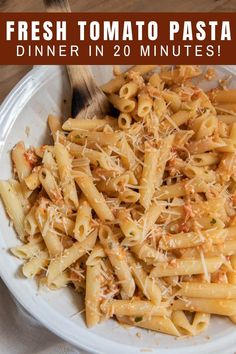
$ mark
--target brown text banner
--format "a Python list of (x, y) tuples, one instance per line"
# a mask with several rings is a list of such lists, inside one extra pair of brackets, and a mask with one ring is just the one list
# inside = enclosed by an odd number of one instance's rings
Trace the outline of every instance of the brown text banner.
[(236, 52), (235, 48), (236, 34), (236, 13), (91, 13), (70, 13), (66, 14), (54, 13), (0, 13), (0, 43), (1, 49), (0, 64), (136, 64), (232, 64), (236, 64)]

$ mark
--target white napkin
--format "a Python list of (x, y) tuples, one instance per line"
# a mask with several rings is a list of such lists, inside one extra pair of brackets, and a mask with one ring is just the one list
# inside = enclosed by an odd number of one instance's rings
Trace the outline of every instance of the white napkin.
[(0, 353), (3, 354), (75, 354), (89, 354), (84, 351), (77, 349), (68, 343), (62, 340), (41, 325), (26, 312), (13, 298), (0, 278)]

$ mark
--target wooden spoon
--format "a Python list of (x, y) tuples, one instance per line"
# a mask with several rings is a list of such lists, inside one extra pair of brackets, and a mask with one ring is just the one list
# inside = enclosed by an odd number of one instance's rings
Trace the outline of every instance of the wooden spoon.
[[(111, 105), (106, 96), (102, 91), (97, 85), (88, 66), (84, 65), (67, 65), (67, 69), (69, 76), (72, 89), (72, 101), (71, 114), (72, 118), (92, 118), (95, 116), (100, 117), (110, 113), (112, 109)], [(43, 0), (46, 8), (48, 12), (71, 12), (70, 6), (68, 0)]]

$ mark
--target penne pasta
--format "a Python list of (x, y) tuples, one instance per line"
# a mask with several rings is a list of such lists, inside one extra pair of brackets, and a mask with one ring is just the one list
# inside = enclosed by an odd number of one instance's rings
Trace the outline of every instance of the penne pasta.
[(232, 115), (226, 114), (222, 115), (220, 114), (216, 116), (218, 117), (217, 118), (219, 121), (224, 123), (230, 125), (236, 122), (236, 115)]
[(188, 148), (189, 153), (195, 155), (195, 154), (199, 154), (211, 151), (217, 149), (225, 147), (227, 145), (225, 141), (223, 139), (216, 141), (214, 141), (212, 137), (208, 137), (195, 141), (193, 141), (189, 143)]
[(219, 257), (211, 257), (209, 258), (205, 258), (205, 263), (204, 265), (200, 259), (196, 260), (182, 260), (176, 259), (170, 264), (164, 262), (162, 263), (158, 263), (150, 273), (150, 277), (162, 277), (180, 275), (184, 275), (203, 274), (205, 269), (208, 273), (212, 273), (220, 268), (223, 262), (223, 260)]
[(178, 110), (177, 112), (173, 114), (170, 118), (164, 121), (163, 122), (162, 127), (165, 129), (172, 127), (176, 128), (181, 126), (186, 123), (192, 118), (193, 118), (193, 112), (184, 110)]
[(219, 156), (215, 153), (212, 153), (208, 152), (210, 153), (205, 153), (192, 155), (191, 160), (191, 162), (193, 165), (201, 167), (213, 165), (217, 164), (220, 160)]
[(108, 192), (115, 193), (125, 190), (126, 186), (129, 182), (129, 175), (127, 174), (122, 174), (114, 178), (110, 177), (106, 180), (102, 180), (96, 184), (99, 191), (110, 193)]
[(148, 114), (149, 114), (152, 108), (152, 104), (153, 104), (152, 100), (148, 95), (141, 93), (140, 93), (138, 97), (138, 104), (137, 113), (139, 117), (144, 117)]
[(223, 104), (232, 103), (236, 102), (236, 90), (232, 89), (228, 89), (226, 90), (219, 90), (215, 92), (214, 93), (214, 100), (219, 104)]
[(64, 215), (63, 213), (57, 212), (56, 215), (55, 219), (53, 221), (53, 226), (54, 228), (63, 232), (63, 234), (68, 235), (74, 237), (74, 234), (75, 222)]
[(28, 214), (25, 216), (24, 221), (24, 227), (27, 234), (32, 236), (39, 232), (39, 227), (38, 229), (37, 221), (35, 215), (35, 214), (37, 207), (35, 206), (33, 206), (30, 210)]
[(63, 203), (63, 198), (61, 194), (61, 192), (54, 177), (49, 170), (45, 168), (41, 168), (39, 172), (39, 180), (43, 187), (47, 193), (52, 202), (58, 205), (62, 205)]
[(120, 129), (125, 130), (130, 129), (132, 121), (132, 118), (130, 114), (128, 113), (120, 113), (118, 119), (118, 125)]
[(198, 298), (212, 298), (219, 299), (223, 298), (228, 299), (232, 299), (236, 298), (236, 285), (228, 284), (222, 284), (212, 283), (210, 284), (206, 283), (188, 282), (184, 282), (180, 284), (180, 289), (177, 293), (183, 296)]
[(71, 132), (70, 132), (68, 136), (68, 139), (72, 142), (81, 145), (85, 145), (90, 148), (95, 148), (98, 146), (96, 145), (105, 146), (116, 146), (117, 142), (121, 139), (121, 135), (114, 132), (109, 132), (83, 131), (79, 132), (75, 130)]
[(119, 91), (119, 96), (122, 98), (128, 99), (134, 97), (137, 93), (138, 89), (138, 85), (134, 82), (130, 81), (122, 86)]
[(65, 201), (67, 205), (73, 209), (77, 209), (78, 207), (78, 198), (77, 194), (74, 180), (72, 176), (72, 172), (71, 161), (69, 154), (69, 153), (66, 148), (60, 143), (55, 142), (55, 153), (56, 161), (58, 166), (59, 174), (62, 186), (63, 196)]
[(154, 195), (154, 198), (161, 200), (166, 200), (184, 196), (190, 194), (192, 193), (190, 192), (197, 193), (202, 193), (207, 192), (209, 187), (208, 187), (207, 183), (199, 178), (194, 178), (194, 179), (186, 181), (182, 181), (173, 185), (165, 185), (160, 187)]
[(167, 111), (167, 105), (165, 101), (162, 97), (159, 97), (155, 99), (153, 103), (153, 108), (155, 113), (159, 118), (159, 119), (161, 122), (164, 118)]
[(223, 104), (219, 104), (216, 106), (216, 110), (220, 112), (221, 113), (223, 112), (231, 115), (235, 114), (236, 110), (236, 104), (234, 103), (223, 103), (225, 104), (221, 103)]
[(210, 242), (214, 244), (222, 244), (225, 239), (226, 239), (227, 235), (228, 234), (227, 229), (211, 229), (213, 230), (208, 230), (197, 233), (197, 232), (182, 233), (176, 234), (172, 236), (172, 235), (163, 236), (160, 241), (159, 246), (161, 248), (165, 250), (183, 248), (193, 247), (208, 242)]
[(227, 272), (227, 279), (229, 284), (234, 284), (235, 286), (236, 282), (236, 271), (235, 273), (236, 265), (236, 256), (234, 255), (233, 254), (230, 258), (230, 263), (233, 269), (232, 271)]
[(89, 256), (86, 262), (86, 263), (87, 266), (91, 266), (96, 265), (96, 264), (101, 262), (101, 259), (106, 257), (105, 251), (101, 245), (102, 244), (97, 243), (93, 249), (92, 253)]
[(110, 94), (108, 97), (109, 100), (115, 108), (124, 113), (128, 113), (132, 112), (135, 108), (135, 101), (131, 99), (122, 98), (115, 94)]
[(68, 271), (64, 271), (57, 277), (52, 282), (49, 286), (49, 289), (53, 290), (57, 290), (66, 287), (70, 282)]
[(132, 252), (140, 259), (142, 260), (149, 265), (150, 264), (154, 264), (160, 261), (161, 262), (163, 262), (165, 259), (164, 255), (156, 250), (148, 244), (142, 243), (143, 244), (138, 244), (131, 247)]
[(48, 118), (48, 123), (54, 142), (57, 140), (57, 132), (63, 131), (62, 130), (61, 121), (59, 117), (53, 115), (49, 115)]
[(118, 219), (119, 225), (121, 230), (125, 236), (125, 241), (124, 239), (123, 244), (128, 245), (133, 245), (141, 242), (143, 237), (143, 233), (141, 227), (130, 218), (125, 212), (121, 211), (118, 214)]
[(62, 125), (62, 129), (66, 131), (83, 130), (81, 131), (92, 130), (97, 130), (103, 128), (107, 124), (111, 125), (112, 126), (116, 125), (116, 122), (114, 118), (108, 117), (103, 118), (105, 119), (76, 119), (70, 118)]
[(41, 183), (39, 179), (39, 175), (38, 171), (35, 171), (33, 172), (24, 179), (24, 181), (28, 189), (33, 191), (34, 190), (40, 187)]
[(204, 331), (208, 328), (210, 321), (210, 314), (201, 312), (196, 312), (194, 316), (193, 323), (192, 322), (193, 331), (194, 335), (196, 335)]
[(117, 145), (120, 150), (121, 161), (125, 168), (129, 169), (132, 171), (137, 164), (137, 160), (135, 155), (132, 149), (127, 141), (127, 139), (123, 136), (121, 140), (119, 141)]
[(96, 187), (93, 182), (92, 178), (80, 172), (77, 176), (75, 180), (78, 185), (91, 206), (95, 211), (100, 219), (103, 220), (112, 220), (115, 218), (114, 217), (105, 200), (102, 194), (98, 192), (97, 188)]
[(147, 143), (145, 147), (144, 159), (144, 163), (140, 184), (140, 204), (146, 209), (149, 207), (152, 200), (156, 185), (156, 180), (157, 180), (156, 176), (159, 156), (160, 154), (159, 150), (150, 146)]
[(165, 167), (168, 160), (170, 156), (171, 149), (174, 139), (174, 135), (170, 135), (164, 139), (162, 144), (160, 148), (159, 159), (157, 169), (155, 185), (157, 189), (162, 183)]
[(165, 307), (157, 306), (153, 304), (149, 301), (139, 300), (112, 300), (108, 301), (105, 301), (105, 302), (101, 304), (101, 310), (110, 317), (114, 315), (121, 316), (151, 316), (149, 317), (158, 316), (164, 316), (168, 313)]
[(172, 91), (166, 90), (165, 89), (162, 93), (162, 96), (169, 105), (174, 112), (178, 111), (180, 109), (181, 105), (181, 100), (179, 96), (179, 95)]
[(124, 251), (118, 243), (110, 228), (102, 225), (99, 231), (99, 237), (100, 241), (103, 246), (106, 253), (113, 267), (118, 279), (121, 283), (122, 291), (122, 297), (127, 299), (132, 297), (135, 289), (135, 284), (133, 279), (131, 273), (124, 255)]
[(11, 249), (12, 254), (17, 257), (21, 259), (25, 259), (28, 260), (35, 256), (36, 256), (41, 253), (41, 249), (42, 251), (45, 247), (45, 246), (42, 241), (41, 242), (33, 243), (30, 242), (21, 246), (19, 246), (12, 248)]
[(23, 275), (27, 278), (32, 278), (34, 277), (44, 270), (48, 263), (48, 256), (47, 252), (43, 251), (42, 251), (33, 257), (23, 265), (22, 270)]
[(35, 218), (37, 222), (38, 227), (42, 235), (44, 241), (46, 245), (49, 255), (52, 257), (59, 255), (62, 252), (63, 248), (62, 243), (60, 238), (55, 231), (51, 228), (50, 227), (50, 212), (46, 211), (46, 209), (47, 205), (42, 203), (35, 211)]
[(100, 265), (101, 264), (97, 263), (93, 265), (87, 265), (86, 274), (86, 288), (85, 299), (86, 317), (86, 321), (87, 325), (89, 328), (99, 323), (99, 322), (101, 318), (100, 308), (101, 276)]
[(57, 256), (56, 258), (51, 260), (48, 268), (47, 277), (48, 284), (52, 283), (55, 279), (58, 276), (71, 265), (85, 254), (92, 249), (95, 244), (97, 236), (97, 232), (95, 229), (84, 241), (80, 242), (78, 241), (73, 244), (70, 248), (65, 249), (63, 253), (62, 254)]
[(19, 198), (14, 189), (8, 181), (6, 181), (0, 180), (0, 195), (2, 199), (8, 215), (9, 217), (12, 221), (15, 229), (21, 240), (23, 241), (25, 240), (24, 219), (24, 212)]
[(19, 142), (13, 149), (12, 152), (12, 160), (14, 164), (20, 183), (21, 182), (27, 177), (29, 176), (32, 170), (34, 161), (34, 156), (27, 153), (25, 146), (23, 142)]
[(74, 231), (73, 231), (75, 239), (79, 241), (83, 241), (87, 236), (91, 228), (90, 223), (92, 219), (91, 208), (87, 201), (85, 200), (81, 200), (80, 205), (77, 212), (76, 218)]
[(149, 84), (154, 87), (160, 90), (163, 90), (164, 86), (164, 84), (161, 80), (159, 73), (153, 73), (149, 79)]
[(179, 331), (181, 333), (185, 335), (193, 335), (194, 333), (194, 327), (190, 324), (189, 319), (188, 319), (183, 311), (180, 311), (176, 310), (178, 311), (173, 311), (171, 318), (173, 322), (173, 323)]
[(179, 337), (181, 334), (173, 323), (173, 322), (170, 318), (159, 316), (153, 316), (152, 318), (148, 318), (136, 317), (133, 320), (127, 317), (122, 317), (118, 320), (122, 322), (121, 323), (129, 324), (130, 325), (139, 327), (167, 334), (173, 335)]
[(131, 269), (132, 274), (134, 278), (136, 284), (146, 297), (148, 299), (154, 304), (156, 305), (160, 305), (161, 299), (161, 293), (160, 289), (154, 280), (148, 276), (146, 272), (144, 271), (142, 267), (135, 259), (132, 255), (133, 254), (128, 254), (128, 263)]
[(210, 299), (188, 298), (184, 300), (186, 301), (179, 299), (174, 301), (173, 305), (173, 309), (176, 310), (184, 310), (192, 312), (207, 312), (207, 313), (220, 315), (227, 316), (231, 316), (235, 314), (236, 312), (236, 301), (234, 300)]

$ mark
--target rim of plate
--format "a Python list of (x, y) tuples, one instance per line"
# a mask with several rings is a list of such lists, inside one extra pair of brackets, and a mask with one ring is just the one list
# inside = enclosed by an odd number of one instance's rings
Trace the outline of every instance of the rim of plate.
[[(50, 307), (46, 300), (42, 299), (32, 291), (31, 293), (27, 293), (22, 289), (22, 285), (18, 279), (12, 275), (7, 266), (9, 260), (9, 256), (6, 251), (4, 239), (0, 236), (0, 276), (12, 294), (16, 299), (25, 309), (30, 314), (48, 329), (59, 337), (70, 343), (76, 347), (96, 354), (119, 354), (123, 351), (130, 354), (135, 354), (140, 353), (144, 349), (111, 341), (73, 323)], [(59, 66), (35, 66), (29, 73), (25, 75), (6, 97), (0, 107), (0, 154), (5, 143), (4, 139), (8, 134), (19, 112), (27, 103), (30, 97), (43, 85), (55, 75), (58, 74)], [(175, 348), (150, 348), (152, 353), (167, 354), (176, 354), (177, 350), (184, 354), (189, 354), (190, 350), (194, 353), (203, 353), (228, 354), (232, 354), (234, 348), (236, 348), (235, 339), (235, 331), (213, 341), (190, 346)], [(236, 73), (236, 66), (220, 66), (235, 75)], [(76, 334), (72, 331), (76, 328)]]

